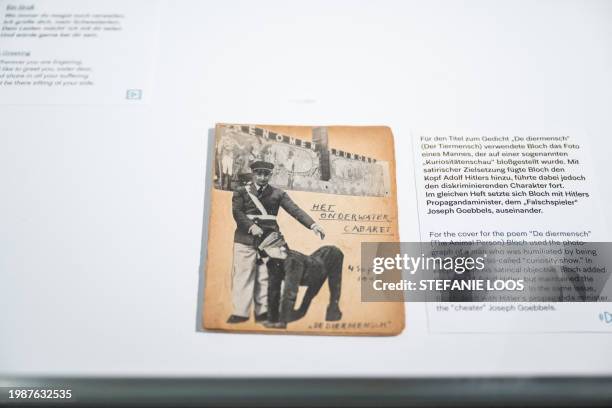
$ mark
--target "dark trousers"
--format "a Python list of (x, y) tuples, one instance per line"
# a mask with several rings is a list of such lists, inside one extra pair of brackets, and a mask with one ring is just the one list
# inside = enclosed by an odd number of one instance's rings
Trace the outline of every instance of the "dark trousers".
[(267, 264), (268, 270), (268, 313), (267, 320), (270, 322), (279, 322), (281, 291), (282, 284), (285, 274), (282, 260), (270, 259)]

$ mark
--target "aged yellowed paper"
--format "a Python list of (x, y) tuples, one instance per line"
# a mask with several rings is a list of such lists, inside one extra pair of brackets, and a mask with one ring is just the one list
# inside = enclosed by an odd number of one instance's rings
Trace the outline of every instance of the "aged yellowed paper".
[(218, 124), (215, 133), (215, 157), (208, 175), (213, 179), (207, 246), (203, 322), (205, 329), (245, 332), (344, 335), (396, 335), (404, 329), (404, 304), (400, 302), (361, 302), (361, 242), (399, 242), (394, 146), (391, 129), (380, 126), (285, 126)]

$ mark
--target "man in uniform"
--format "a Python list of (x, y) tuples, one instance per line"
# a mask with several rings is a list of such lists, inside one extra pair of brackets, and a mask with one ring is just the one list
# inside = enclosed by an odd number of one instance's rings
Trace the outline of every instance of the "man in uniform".
[(260, 322), (267, 320), (267, 304), (268, 278), (265, 264), (258, 262), (257, 246), (265, 232), (274, 231), (280, 231), (276, 219), (280, 207), (305, 227), (311, 230), (323, 240), (325, 234), (322, 228), (305, 212), (294, 203), (286, 192), (268, 184), (274, 167), (272, 163), (261, 161), (255, 161), (250, 166), (253, 176), (252, 181), (243, 187), (239, 187), (233, 194), (232, 205), (233, 217), (237, 225), (234, 236), (232, 282), (232, 294), (233, 312), (227, 323), (240, 323), (249, 320), (251, 303), (255, 304), (255, 321)]

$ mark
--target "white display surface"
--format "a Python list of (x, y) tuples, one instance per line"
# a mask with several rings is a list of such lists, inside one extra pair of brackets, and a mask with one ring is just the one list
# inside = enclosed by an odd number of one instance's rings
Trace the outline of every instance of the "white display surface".
[[(208, 129), (218, 122), (323, 125), (389, 125), (396, 139), (400, 232), (403, 241), (419, 240), (410, 130), (433, 129), (448, 133), (513, 134), (586, 134), (590, 138), (595, 172), (601, 175), (599, 189), (605, 203), (612, 199), (612, 186), (608, 182), (612, 102), (612, 3), (605, 1), (429, 1), (425, 2), (287, 1), (161, 2), (159, 22), (150, 39), (159, 43), (153, 61), (153, 95), (143, 103), (68, 105), (41, 103), (35, 105), (3, 104), (0, 112), (0, 375), (198, 376), (392, 376), (505, 375), (565, 375), (612, 374), (611, 333), (430, 334), (425, 304), (406, 304), (406, 329), (400, 337), (323, 337), (198, 333), (196, 317), (203, 227)], [(0, 52), (8, 44), (0, 37)], [(123, 68), (115, 65), (117, 77)]]

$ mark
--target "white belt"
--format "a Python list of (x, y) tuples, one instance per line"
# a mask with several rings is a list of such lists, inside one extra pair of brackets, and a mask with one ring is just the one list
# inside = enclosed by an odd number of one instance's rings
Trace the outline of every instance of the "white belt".
[(270, 220), (276, 220), (276, 216), (272, 215), (253, 215), (247, 214), (247, 216), (249, 219), (253, 219)]

